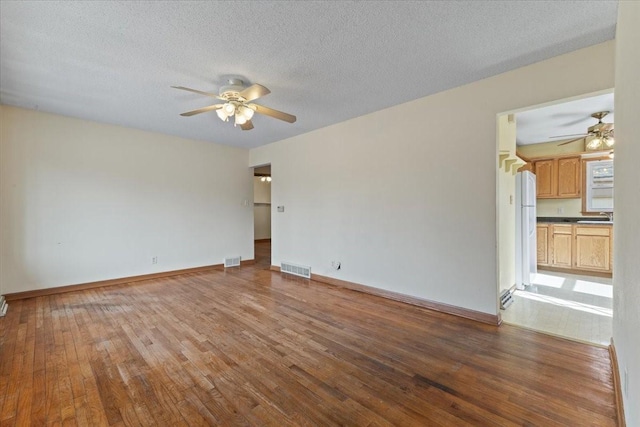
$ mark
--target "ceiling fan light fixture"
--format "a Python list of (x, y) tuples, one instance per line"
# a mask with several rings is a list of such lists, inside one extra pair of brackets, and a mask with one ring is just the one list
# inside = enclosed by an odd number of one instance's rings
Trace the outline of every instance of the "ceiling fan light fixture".
[(602, 144), (602, 140), (600, 137), (596, 137), (592, 139), (587, 143), (587, 148), (591, 150), (593, 150), (599, 148)]
[(227, 121), (228, 119), (228, 115), (224, 109), (225, 108), (221, 108), (217, 110), (216, 111), (216, 112), (219, 118), (223, 121)]
[(604, 143), (605, 141), (606, 146), (610, 148), (611, 147), (615, 144), (615, 140), (614, 137), (609, 136), (604, 138)]
[(238, 109), (243, 116), (248, 120), (251, 120), (254, 114), (254, 110), (251, 108), (245, 105), (243, 105)]
[(236, 113), (235, 116), (235, 124), (238, 125), (242, 125), (246, 123), (247, 122), (247, 118), (243, 115), (239, 113)]
[(230, 116), (234, 114), (236, 109), (235, 105), (231, 103), (227, 102), (229, 103), (225, 103), (222, 109), (223, 109), (228, 116)]

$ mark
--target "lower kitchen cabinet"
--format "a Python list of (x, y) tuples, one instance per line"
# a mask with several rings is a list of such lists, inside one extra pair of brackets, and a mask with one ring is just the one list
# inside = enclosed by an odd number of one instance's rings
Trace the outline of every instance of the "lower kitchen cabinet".
[(611, 273), (613, 261), (612, 250), (612, 226), (608, 225), (560, 224), (548, 224), (542, 223), (537, 225), (537, 257), (539, 266), (566, 269), (566, 271)]
[(572, 255), (573, 225), (562, 225), (553, 225), (550, 227), (552, 230), (550, 255), (551, 253), (551, 265), (555, 267), (566, 268), (572, 268)]
[(548, 235), (549, 228), (548, 224), (538, 224), (536, 229), (537, 241), (537, 261), (538, 265), (549, 265), (549, 249), (549, 233)]
[(608, 272), (611, 271), (612, 260), (611, 253), (612, 244), (611, 227), (589, 227), (575, 226), (575, 268), (587, 270), (591, 270)]

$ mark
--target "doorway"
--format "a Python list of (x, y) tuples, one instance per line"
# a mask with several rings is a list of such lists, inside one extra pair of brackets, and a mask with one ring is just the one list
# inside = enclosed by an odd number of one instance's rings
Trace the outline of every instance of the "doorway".
[[(613, 212), (602, 213), (585, 209), (585, 189), (587, 165), (592, 161), (612, 158), (614, 149), (613, 126), (614, 118), (613, 89), (500, 114), (497, 119), (498, 155), (497, 187), (499, 283), (498, 290), (502, 319), (506, 323), (596, 345), (609, 345), (612, 334), (612, 262)], [(522, 231), (516, 227), (516, 220), (526, 208), (518, 206), (517, 175), (523, 176), (528, 173), (535, 175), (536, 185), (534, 251), (533, 268), (526, 272), (526, 282), (519, 277), (520, 266), (527, 264), (518, 248), (522, 244), (515, 239)]]
[(254, 257), (256, 264), (259, 268), (269, 269), (271, 264), (271, 185), (272, 181), (270, 164), (258, 167), (255, 167), (253, 180), (254, 190)]

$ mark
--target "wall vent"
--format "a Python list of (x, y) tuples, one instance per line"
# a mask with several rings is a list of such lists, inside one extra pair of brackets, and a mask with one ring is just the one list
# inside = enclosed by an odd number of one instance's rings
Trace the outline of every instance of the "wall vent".
[(302, 266), (287, 262), (281, 262), (281, 272), (295, 275), (307, 278), (311, 278), (310, 266)]
[(239, 256), (235, 257), (225, 258), (224, 261), (224, 266), (225, 268), (232, 267), (240, 266), (241, 262), (241, 257)]
[(509, 306), (514, 302), (514, 300), (510, 291), (511, 290), (506, 290), (501, 293), (500, 298), (500, 303), (501, 309), (505, 309)]

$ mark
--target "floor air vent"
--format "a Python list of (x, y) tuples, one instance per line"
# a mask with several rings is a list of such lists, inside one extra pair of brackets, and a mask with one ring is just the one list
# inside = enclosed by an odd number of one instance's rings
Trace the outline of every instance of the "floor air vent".
[(241, 257), (239, 256), (237, 257), (225, 258), (224, 261), (224, 266), (225, 268), (229, 267), (233, 267), (240, 266), (241, 262)]
[(506, 290), (501, 293), (500, 297), (500, 301), (501, 309), (505, 309), (514, 302), (514, 300), (512, 296), (512, 293), (508, 290)]
[(303, 266), (290, 263), (286, 262), (281, 262), (281, 272), (295, 275), (307, 278), (311, 278), (310, 266)]

